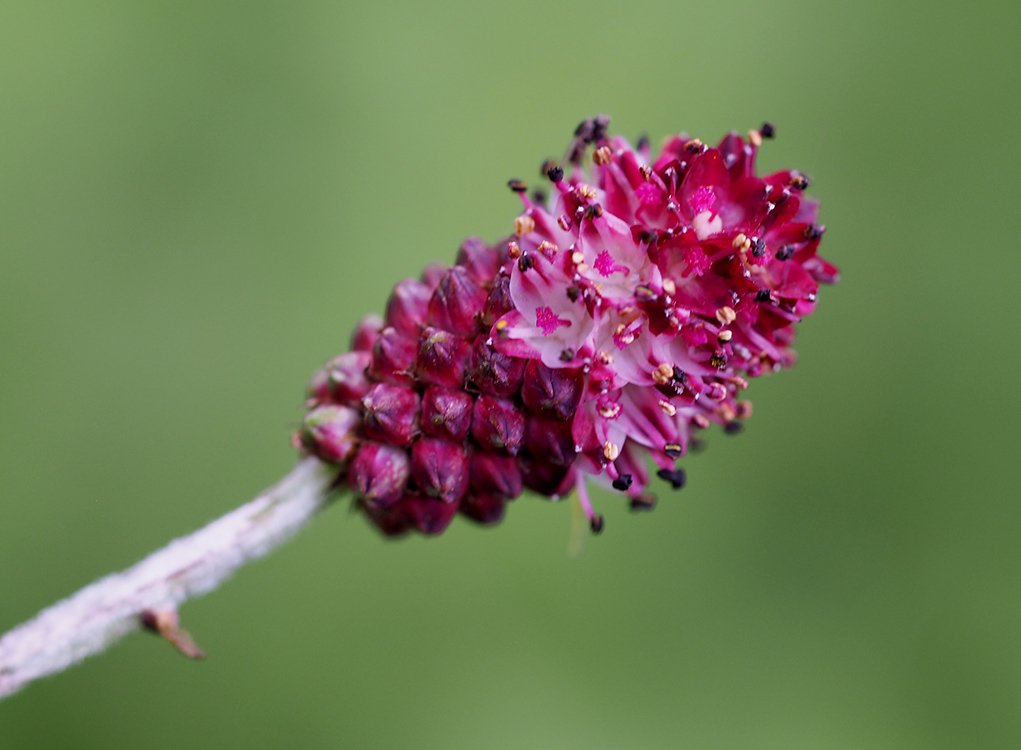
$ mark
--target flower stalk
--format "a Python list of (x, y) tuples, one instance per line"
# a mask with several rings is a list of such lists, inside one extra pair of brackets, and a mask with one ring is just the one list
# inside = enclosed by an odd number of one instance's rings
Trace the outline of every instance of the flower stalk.
[(335, 474), (316, 458), (305, 458), (277, 484), (249, 502), (188, 535), (175, 540), (124, 571), (108, 575), (45, 610), (0, 638), (0, 700), (11, 695), (36, 679), (64, 670), (89, 656), (101, 652), (131, 632), (146, 628), (161, 635), (186, 656), (200, 659), (203, 654), (177, 620), (177, 610), (184, 602), (215, 590), (240, 567), (262, 557), (292, 537), (332, 501)]

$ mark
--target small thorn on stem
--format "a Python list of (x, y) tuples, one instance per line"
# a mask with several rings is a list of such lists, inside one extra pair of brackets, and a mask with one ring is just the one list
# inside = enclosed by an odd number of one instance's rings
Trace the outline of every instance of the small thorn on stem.
[(187, 631), (180, 627), (179, 617), (176, 611), (157, 611), (146, 609), (140, 615), (140, 621), (144, 628), (162, 637), (173, 646), (184, 656), (190, 659), (200, 660), (205, 659), (206, 655)]

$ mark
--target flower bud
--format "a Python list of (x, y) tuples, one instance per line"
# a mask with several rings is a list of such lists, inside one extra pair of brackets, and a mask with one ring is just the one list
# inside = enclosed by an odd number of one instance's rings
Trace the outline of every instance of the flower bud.
[(460, 390), (447, 389), (434, 386), (426, 389), (422, 397), (421, 420), (421, 429), (423, 433), (440, 438), (446, 438), (456, 442), (461, 442), (467, 437), (471, 424), (474, 401), (470, 395)]
[(444, 440), (432, 438), (421, 438), (412, 446), (411, 459), (411, 475), (420, 492), (429, 497), (436, 497), (446, 502), (457, 502), (464, 494), (468, 485), (468, 459), (462, 446)]
[(372, 385), (366, 374), (366, 370), (372, 359), (371, 353), (363, 351), (352, 351), (336, 357), (327, 364), (327, 372), (330, 397), (336, 402), (351, 406), (358, 404), (368, 391)]
[(510, 293), (510, 275), (501, 272), (494, 280), (483, 307), (481, 321), (486, 328), (490, 328), (503, 316), (515, 308)]
[(475, 403), (471, 431), (473, 437), (484, 449), (501, 450), (515, 456), (523, 443), (525, 424), (524, 417), (511, 401), (482, 394)]
[(414, 381), (412, 377), (417, 349), (417, 338), (412, 338), (392, 327), (386, 327), (381, 333), (373, 348), (373, 356), (368, 374), (375, 379), (397, 384), (410, 384)]
[(532, 360), (526, 365), (521, 393), (522, 399), (528, 408), (537, 412), (547, 412), (562, 420), (567, 420), (573, 417), (582, 395), (582, 374), (580, 370), (571, 368), (551, 369), (538, 360)]
[(307, 451), (325, 461), (343, 466), (351, 456), (357, 446), (357, 430), (361, 420), (358, 412), (348, 407), (332, 405), (320, 405), (306, 414), (301, 431), (301, 440)]
[(387, 506), (381, 506), (363, 501), (359, 501), (359, 506), (369, 519), (383, 535), (392, 538), (404, 536), (412, 529), (412, 522), (405, 509), (400, 502)]
[(379, 383), (373, 387), (363, 399), (364, 415), (363, 430), (369, 438), (401, 446), (408, 446), (418, 431), (419, 396), (410, 388), (383, 383)]
[(477, 237), (469, 237), (462, 242), (457, 255), (456, 265), (464, 268), (476, 283), (486, 286), (497, 274), (502, 261), (499, 251), (495, 248), (491, 247), (484, 241)]
[(371, 352), (384, 326), (383, 320), (377, 315), (372, 314), (363, 318), (353, 332), (351, 340), (351, 349), (355, 351), (362, 351)]
[(409, 462), (407, 452), (393, 446), (372, 442), (365, 442), (361, 447), (348, 469), (348, 481), (353, 490), (370, 505), (378, 507), (386, 507), (398, 501), (405, 491), (409, 475)]
[(467, 517), (483, 525), (489, 525), (497, 523), (503, 518), (507, 500), (499, 495), (469, 494), (461, 501), (460, 512)]
[(499, 454), (479, 451), (472, 454), (470, 461), (470, 485), (472, 494), (479, 495), (497, 495), (508, 498), (514, 498), (522, 493), (522, 475), (516, 458)]
[(538, 416), (530, 416), (527, 423), (525, 443), (531, 455), (557, 466), (569, 466), (576, 458), (575, 444), (572, 434), (571, 423), (550, 417)]
[(569, 493), (572, 489), (575, 481), (573, 468), (554, 464), (537, 457), (523, 457), (521, 461), (522, 475), (526, 487), (541, 495), (549, 497), (561, 497)]
[(459, 507), (457, 503), (448, 503), (438, 499), (425, 497), (418, 495), (408, 495), (401, 502), (402, 509), (412, 525), (423, 534), (431, 536), (441, 534), (450, 524)]
[(485, 337), (479, 336), (472, 349), (469, 377), (472, 382), (481, 392), (496, 396), (505, 397), (515, 394), (520, 387), (526, 363), (522, 360), (499, 352), (487, 343)]
[(447, 271), (440, 279), (428, 305), (428, 322), (434, 326), (450, 332), (456, 335), (468, 337), (477, 333), (478, 329), (477, 315), (481, 310), (487, 295), (485, 290), (475, 282), (464, 268), (456, 266)]
[(428, 304), (432, 293), (429, 287), (421, 281), (409, 278), (401, 281), (396, 285), (387, 303), (386, 316), (386, 325), (394, 328), (403, 333), (414, 337), (418, 336), (420, 327), (424, 324), (428, 308)]
[(426, 327), (421, 334), (416, 365), (416, 373), (422, 382), (447, 387), (462, 387), (470, 357), (470, 345), (466, 340), (447, 332), (431, 327)]

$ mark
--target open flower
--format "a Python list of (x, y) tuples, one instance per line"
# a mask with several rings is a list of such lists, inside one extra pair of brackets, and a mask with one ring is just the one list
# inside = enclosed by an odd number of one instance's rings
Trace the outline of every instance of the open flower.
[(633, 508), (651, 508), (649, 457), (661, 479), (677, 489), (686, 479), (677, 462), (687, 451), (693, 432), (717, 423), (734, 433), (752, 409), (740, 396), (749, 378), (793, 364), (794, 325), (814, 309), (819, 284), (835, 282), (838, 270), (816, 254), (824, 229), (817, 221), (817, 203), (803, 195), (809, 180), (796, 170), (756, 176), (755, 153), (773, 127), (726, 136), (715, 149), (683, 134), (669, 139), (655, 158), (644, 141), (635, 146), (607, 133), (608, 119), (600, 115), (579, 125), (562, 166), (547, 162), (542, 171), (553, 187), (552, 200), (528, 198), (523, 182), (510, 181), (524, 204), (511, 237), (491, 245), (475, 238), (464, 241), (455, 264), (397, 284), (382, 323), (369, 318), (356, 332), (351, 349), (313, 377), (305, 426), (298, 435), (303, 449), (335, 465), (368, 517), (386, 534), (442, 532), (457, 512), (484, 524), (500, 520), (506, 504), (526, 488), (554, 498), (575, 491), (596, 532), (604, 525), (584, 490), (588, 478), (604, 482), (630, 499)]

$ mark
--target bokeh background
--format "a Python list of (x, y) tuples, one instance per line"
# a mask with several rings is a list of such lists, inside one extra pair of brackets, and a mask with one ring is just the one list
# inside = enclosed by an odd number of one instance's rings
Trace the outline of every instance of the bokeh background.
[(941, 3), (685, 2), (442, 3), (4, 2), (0, 11), (0, 631), (23, 621), (43, 606), (248, 499), (288, 470), (307, 375), (342, 346), (360, 314), (380, 310), (391, 284), (432, 260), (451, 260), (463, 235), (503, 236), (518, 205), (503, 183), (512, 175), (535, 179), (541, 159), (561, 153), (576, 122), (599, 111), (613, 115), (615, 132), (659, 138), (682, 129), (708, 140), (772, 120), (779, 135), (762, 150), (763, 168), (797, 167), (811, 174), (829, 231), (822, 249), (844, 272), (801, 331), (796, 369), (752, 384), (756, 413), (742, 436), (711, 435), (709, 450), (686, 461), (690, 485), (647, 515), (632, 515), (612, 496), (598, 496), (608, 530), (569, 557), (570, 507), (525, 496), (496, 530), (457, 521), (441, 539), (386, 542), (340, 506), (288, 546), (182, 613), (211, 659), (190, 664), (152, 637), (135, 635), (106, 654), (0, 704), (2, 748), (214, 747), (519, 748), (1004, 748), (1021, 746), (1021, 570), (1017, 419), (1019, 68), (1017, 3), (976, 3), (966, 12)]

